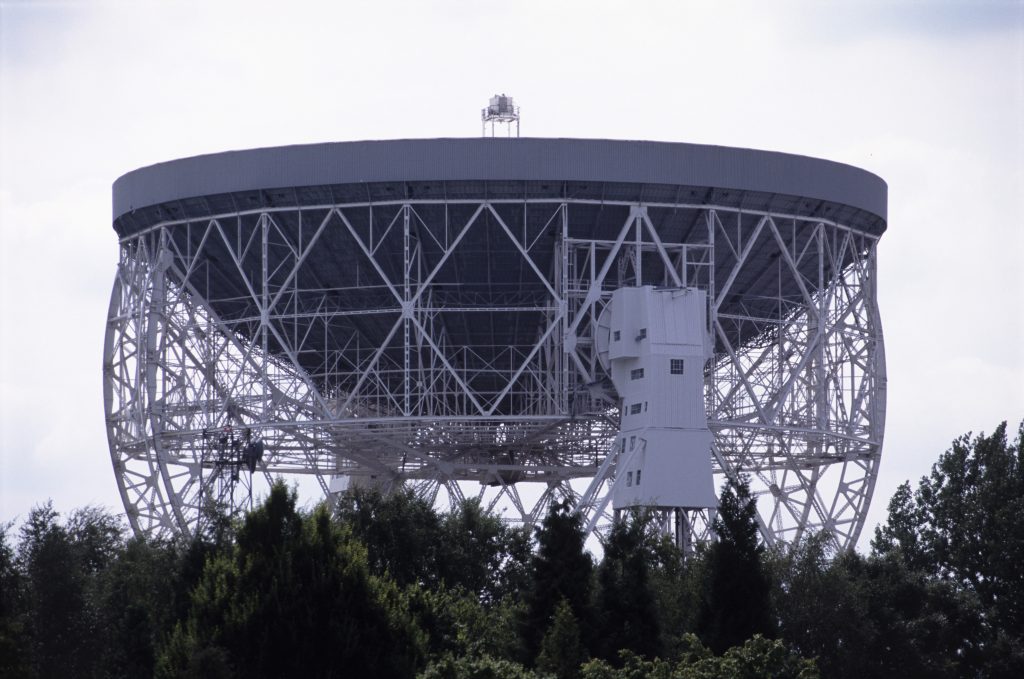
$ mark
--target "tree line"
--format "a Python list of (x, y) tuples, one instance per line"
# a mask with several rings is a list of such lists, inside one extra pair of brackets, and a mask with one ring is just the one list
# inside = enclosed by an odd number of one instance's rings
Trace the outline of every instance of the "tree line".
[(47, 503), (33, 509), (20, 526), (0, 526), (0, 677), (266, 677), (579, 678), (584, 679), (762, 677), (1024, 677), (1024, 422), (1011, 442), (1004, 423), (990, 435), (961, 436), (914, 488), (906, 482), (890, 500), (888, 520), (876, 530), (869, 554), (836, 551), (826, 535), (811, 536), (795, 547), (765, 547), (758, 539), (755, 502), (744, 480), (724, 486), (712, 541), (687, 559), (661, 534), (651, 513), (636, 512), (616, 523), (605, 538), (600, 560), (587, 551), (581, 519), (566, 503), (556, 503), (534, 532), (510, 526), (471, 499), (444, 515), (410, 492), (350, 491), (334, 507), (299, 508), (295, 491), (279, 481), (254, 510), (234, 520), (213, 511), (193, 540), (156, 540), (129, 535), (120, 518), (97, 508), (83, 508), (62, 517)]

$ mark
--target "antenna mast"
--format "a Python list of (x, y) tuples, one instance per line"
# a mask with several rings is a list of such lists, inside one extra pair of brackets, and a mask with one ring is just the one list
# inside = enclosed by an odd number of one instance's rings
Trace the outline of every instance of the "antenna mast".
[(495, 95), (491, 98), (487, 107), (482, 110), (482, 136), (487, 137), (487, 125), (490, 124), (491, 137), (495, 137), (495, 124), (507, 124), (507, 136), (511, 137), (512, 122), (515, 123), (516, 138), (519, 137), (520, 108), (514, 104), (513, 97), (502, 94)]

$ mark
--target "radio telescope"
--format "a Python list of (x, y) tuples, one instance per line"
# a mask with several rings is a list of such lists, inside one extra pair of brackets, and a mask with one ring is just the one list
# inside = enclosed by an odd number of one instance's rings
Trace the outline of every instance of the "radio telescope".
[(706, 539), (722, 479), (743, 474), (750, 478), (764, 540), (794, 542), (810, 532), (826, 531), (840, 547), (853, 546), (860, 535), (876, 478), (884, 428), (886, 377), (876, 291), (876, 247), (886, 227), (887, 186), (880, 178), (852, 166), (781, 153), (674, 143), (496, 137), (335, 143), (237, 151), (171, 161), (126, 173), (113, 186), (113, 222), (120, 248), (104, 344), (104, 392), (110, 453), (128, 518), (137, 534), (194, 533), (204, 502), (242, 507), (279, 475), (328, 498), (349, 487), (410, 488), (442, 505), (473, 496), (510, 521), (534, 524), (555, 500), (568, 499), (583, 513), (587, 529), (600, 536), (619, 509), (652, 505), (682, 545)]

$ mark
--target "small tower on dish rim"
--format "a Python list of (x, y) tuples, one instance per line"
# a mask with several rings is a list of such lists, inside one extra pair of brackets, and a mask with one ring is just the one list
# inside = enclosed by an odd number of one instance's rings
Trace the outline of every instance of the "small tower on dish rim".
[(504, 94), (496, 95), (491, 98), (487, 107), (483, 109), (481, 114), (482, 124), (482, 136), (486, 137), (488, 125), (490, 125), (491, 137), (495, 137), (495, 124), (501, 124), (507, 125), (507, 136), (511, 137), (512, 124), (515, 124), (516, 137), (519, 137), (520, 108), (514, 104), (513, 97)]

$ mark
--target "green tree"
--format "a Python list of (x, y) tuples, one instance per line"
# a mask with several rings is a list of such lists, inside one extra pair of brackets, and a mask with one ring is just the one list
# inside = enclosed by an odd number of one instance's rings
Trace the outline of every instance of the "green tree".
[(188, 615), (192, 602), (192, 594), (202, 578), (207, 562), (223, 555), (230, 554), (234, 548), (235, 532), (238, 521), (231, 518), (226, 507), (211, 502), (201, 508), (201, 516), (193, 535), (189, 538), (182, 537), (171, 542), (169, 546), (173, 549), (176, 556), (176, 563), (170, 582), (172, 589), (172, 618), (177, 621), (184, 620)]
[(615, 665), (604, 659), (592, 659), (581, 667), (579, 675), (581, 679), (673, 679), (676, 675), (675, 669), (671, 663), (660, 658), (644, 658), (624, 648), (619, 654)]
[(539, 653), (544, 634), (551, 624), (558, 603), (564, 599), (575, 617), (581, 624), (581, 634), (585, 646), (589, 648), (593, 633), (587, 623), (593, 619), (591, 598), (594, 563), (585, 548), (585, 536), (580, 515), (572, 511), (567, 500), (553, 505), (536, 533), (537, 548), (530, 562), (530, 580), (523, 597), (524, 607), (519, 627), (526, 660), (532, 663)]
[(253, 677), (305, 676), (316, 677), (342, 676), (389, 677), (412, 676), (422, 654), (422, 633), (414, 625), (405, 601), (393, 584), (369, 575), (365, 550), (353, 540), (346, 540), (323, 506), (305, 517), (296, 510), (296, 494), (278, 481), (263, 504), (245, 517), (231, 552), (208, 561), (201, 580), (193, 595), (188, 620), (177, 627), (158, 666), (159, 676), (189, 676), (199, 657), (207, 656), (222, 675)]
[(384, 495), (373, 489), (354, 488), (343, 496), (336, 511), (338, 517), (367, 548), (371, 572), (378, 576), (387, 575), (401, 587), (417, 584), (430, 588), (462, 589), (474, 593), (487, 604), (493, 604), (508, 596), (516, 596), (527, 580), (527, 566), (530, 556), (530, 539), (527, 531), (508, 526), (496, 516), (484, 511), (476, 498), (463, 501), (451, 512), (442, 516), (430, 504), (407, 489)]
[(818, 679), (819, 673), (813, 660), (804, 658), (788, 649), (782, 641), (766, 639), (760, 635), (756, 635), (741, 645), (728, 649), (721, 658), (706, 657), (694, 663), (692, 667), (679, 673), (679, 679), (701, 679), (713, 677), (736, 679)]
[(441, 518), (429, 502), (419, 497), (410, 489), (403, 489), (386, 495), (375, 489), (353, 487), (342, 495), (336, 508), (337, 517), (367, 549), (369, 568), (374, 575), (390, 577), (400, 588), (413, 584), (435, 587), (441, 582), (443, 561), (440, 553), (445, 541)]
[[(909, 570), (897, 558), (865, 558), (850, 552), (840, 556), (833, 565), (851, 585), (850, 599), (860, 608), (849, 607), (863, 622), (862, 630), (847, 637), (851, 644), (837, 649), (840, 661), (832, 665), (837, 668), (842, 664), (846, 673), (857, 667), (863, 668), (862, 674), (846, 676), (906, 676), (953, 677), (972, 674), (980, 620), (977, 609), (970, 599), (963, 600), (947, 584), (928, 579), (921, 573)], [(856, 654), (847, 652), (850, 647), (859, 645), (862, 651)]]
[(604, 546), (604, 557), (598, 569), (598, 613), (600, 621), (600, 641), (598, 645), (602, 656), (609, 661), (617, 659), (619, 650), (626, 649), (645, 657), (657, 657), (662, 653), (657, 607), (651, 590), (650, 573), (653, 556), (651, 529), (653, 515), (641, 511), (617, 522), (613, 527)]
[(805, 656), (816, 657), (825, 676), (834, 677), (851, 676), (846, 669), (856, 672), (850, 662), (860, 662), (858, 656), (870, 645), (865, 638), (874, 632), (867, 626), (865, 603), (857, 598), (857, 589), (842, 561), (834, 563), (835, 551), (828, 533), (820, 533), (809, 537), (790, 549), (781, 549), (773, 553), (770, 562), (774, 571), (773, 608), (779, 614), (779, 635)]
[(474, 593), (486, 604), (493, 604), (509, 596), (517, 596), (525, 585), (528, 577), (528, 565), (531, 554), (529, 533), (526, 529), (510, 527), (493, 514), (485, 512), (476, 498), (464, 501), (442, 519), (441, 540), (438, 551), (440, 578), (448, 587), (458, 587)]
[(816, 679), (820, 676), (813, 660), (803, 658), (786, 647), (783, 642), (756, 635), (741, 645), (729, 648), (721, 656), (716, 656), (693, 635), (685, 635), (683, 642), (684, 651), (682, 656), (675, 664), (657, 658), (645, 659), (625, 650), (620, 653), (621, 668), (616, 669), (604, 660), (592, 660), (582, 668), (580, 679)]
[(866, 558), (849, 551), (831, 557), (826, 535), (813, 537), (776, 561), (777, 585), (774, 593), (781, 637), (802, 655), (816, 658), (824, 676), (840, 678), (924, 676), (935, 677), (976, 676), (979, 669), (980, 638), (980, 610), (975, 597), (956, 591), (948, 584), (907, 568), (903, 562), (891, 556)]
[(574, 679), (578, 676), (581, 664), (587, 659), (587, 654), (581, 640), (579, 626), (567, 601), (562, 599), (557, 606), (551, 625), (543, 639), (537, 661), (537, 669), (561, 679)]
[(24, 581), (25, 611), (28, 662), (32, 675), (39, 677), (89, 676), (97, 672), (106, 653), (92, 595), (95, 579), (112, 563), (123, 544), (124, 528), (116, 517), (100, 509), (89, 507), (75, 510), (62, 525), (50, 502), (34, 508), (21, 528), (17, 560)]
[(441, 586), (429, 589), (413, 585), (406, 590), (409, 606), (419, 626), (427, 635), (428, 653), (431, 657), (438, 658), (448, 655), (456, 657), (486, 655), (499, 659), (513, 660), (520, 655), (516, 625), (519, 608), (510, 596), (494, 604), (484, 605), (476, 595), (461, 589), (448, 589)]
[(899, 485), (888, 503), (888, 521), (875, 527), (875, 535), (872, 541), (872, 553), (878, 555), (898, 554), (907, 566), (913, 570), (929, 573), (936, 573), (935, 556), (927, 551), (922, 538), (922, 532), (925, 522), (925, 517), (916, 502), (909, 480)]
[(706, 562), (707, 579), (704, 585), (697, 627), (699, 636), (714, 652), (720, 654), (730, 647), (739, 645), (756, 634), (772, 637), (775, 631), (771, 606), (771, 583), (764, 559), (764, 547), (759, 543), (756, 519), (756, 506), (745, 478), (736, 483), (729, 479), (723, 488), (718, 514), (714, 525), (718, 540), (709, 547)]
[(153, 675), (158, 647), (164, 637), (171, 631), (176, 620), (174, 602), (183, 554), (172, 543), (142, 538), (132, 538), (119, 550), (115, 559), (95, 580), (91, 588), (98, 628), (103, 640), (104, 651), (97, 674), (110, 677), (140, 677)]
[(11, 544), (9, 536), (12, 524), (0, 524), (0, 676), (27, 676), (29, 672), (26, 650), (28, 639), (25, 628), (25, 605), (23, 588), (24, 584), (22, 576), (15, 559), (15, 547)]
[(922, 478), (912, 496), (909, 483), (902, 485), (890, 503), (887, 523), (877, 529), (872, 545), (875, 554), (896, 556), (910, 568), (947, 582), (959, 591), (976, 594), (984, 612), (982, 623), (986, 636), (986, 665), (993, 670), (1024, 674), (1024, 520), (1024, 421), (1018, 428), (1015, 440), (1008, 440), (1005, 421), (990, 435), (960, 436), (933, 466), (930, 475)]
[(431, 662), (423, 672), (418, 675), (418, 679), (547, 679), (546, 675), (538, 675), (519, 664), (505, 659), (501, 659), (486, 655), (472, 655), (459, 657), (445, 656)]
[(676, 659), (680, 650), (680, 640), (683, 634), (695, 632), (705, 576), (705, 548), (701, 545), (686, 559), (669, 536), (660, 535), (654, 544), (651, 558), (650, 587), (657, 612), (658, 625), (661, 631), (661, 641), (662, 657), (668, 660)]

